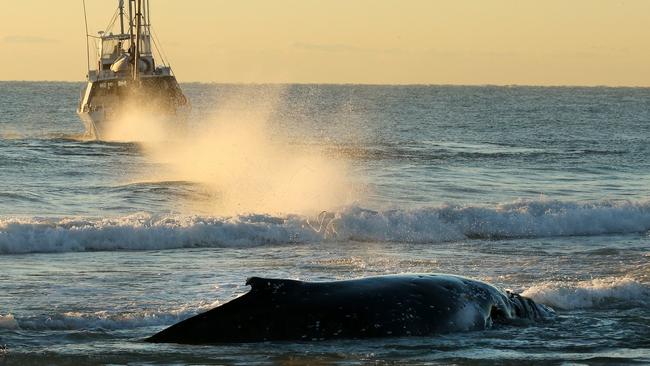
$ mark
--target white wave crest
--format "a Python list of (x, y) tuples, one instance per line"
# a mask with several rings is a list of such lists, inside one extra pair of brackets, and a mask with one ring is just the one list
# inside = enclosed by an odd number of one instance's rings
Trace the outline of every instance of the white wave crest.
[(609, 278), (575, 282), (550, 282), (534, 286), (524, 291), (522, 295), (529, 297), (538, 302), (552, 307), (566, 310), (592, 308), (625, 308), (650, 306), (650, 285), (641, 283), (632, 278), (623, 277), (621, 278)]
[(518, 201), (513, 203), (489, 207), (445, 205), (440, 207), (405, 210), (372, 211), (352, 206), (335, 213), (325, 213), (318, 217), (316, 226), (306, 217), (294, 215), (279, 217), (264, 215), (243, 215), (226, 218), (193, 216), (168, 216), (140, 214), (114, 218), (63, 218), (59, 219), (25, 218), (0, 218), (0, 254), (111, 250), (151, 250), (194, 247), (240, 247), (295, 243), (307, 243), (333, 239), (341, 241), (383, 241), (433, 243), (461, 240), (469, 238), (504, 238), (591, 235), (642, 232), (650, 230), (650, 201), (581, 203), (553, 201)]
[[(232, 218), (191, 217), (172, 217), (143, 214), (122, 217), (98, 219), (62, 219), (12, 218), (0, 221), (0, 253), (7, 254), (19, 253), (118, 250), (150, 250), (195, 247), (241, 247), (292, 242), (300, 225), (290, 218), (283, 219), (262, 215), (241, 216)], [(313, 234), (312, 230), (305, 230), (303, 234)], [(308, 235), (308, 239), (315, 235)]]

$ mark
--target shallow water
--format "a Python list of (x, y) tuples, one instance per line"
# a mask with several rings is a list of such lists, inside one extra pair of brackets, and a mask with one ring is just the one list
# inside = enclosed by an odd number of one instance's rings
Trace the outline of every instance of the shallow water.
[[(611, 88), (432, 87), (291, 85), (285, 86), (183, 85), (195, 109), (189, 128), (201, 131), (214, 111), (264, 111), (272, 132), (299, 149), (319, 152), (335, 163), (346, 164), (349, 203), (312, 212), (252, 212), (222, 216), (212, 207), (193, 203), (218, 201), (221, 197), (194, 180), (142, 179), (166, 168), (160, 161), (151, 161), (146, 146), (137, 143), (84, 141), (74, 109), (79, 83), (1, 83), (0, 88), (0, 301), (0, 363), (20, 365), (47, 361), (59, 364), (99, 363), (344, 364), (392, 363), (519, 364), (641, 364), (650, 362), (650, 148), (650, 89)], [(288, 342), (208, 347), (145, 344), (142, 339), (174, 323), (246, 292), (245, 279), (253, 275), (314, 280), (327, 280), (407, 272), (435, 272), (465, 275), (518, 291), (558, 310), (555, 321), (430, 337), (302, 343)]]

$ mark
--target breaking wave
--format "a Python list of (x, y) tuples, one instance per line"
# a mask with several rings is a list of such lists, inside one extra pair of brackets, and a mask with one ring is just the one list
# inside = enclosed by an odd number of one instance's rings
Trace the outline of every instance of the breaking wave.
[(531, 297), (536, 301), (555, 308), (569, 310), (575, 309), (598, 308), (633, 308), (650, 306), (650, 285), (642, 283), (632, 278), (622, 277), (618, 278), (592, 279), (588, 281), (568, 282), (550, 282), (534, 286), (523, 292), (524, 296)]
[(581, 203), (554, 201), (519, 201), (490, 207), (448, 205), (431, 208), (376, 211), (355, 207), (349, 207), (335, 213), (324, 212), (316, 218), (297, 216), (244, 215), (228, 217), (184, 216), (141, 214), (110, 218), (0, 218), (0, 254), (49, 252), (131, 250), (154, 250), (197, 247), (242, 247), (320, 242), (325, 240), (346, 241), (378, 241), (420, 243), (435, 243), (480, 238), (511, 238), (592, 235), (643, 232), (650, 230), (650, 201)]

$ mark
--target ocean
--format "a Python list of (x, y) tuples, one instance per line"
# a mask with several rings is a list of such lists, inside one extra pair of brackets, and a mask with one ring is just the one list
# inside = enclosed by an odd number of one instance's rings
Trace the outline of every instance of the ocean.
[[(200, 364), (281, 365), (450, 364), (467, 365), (500, 364), (614, 365), (650, 363), (650, 89), (597, 87), (281, 85), (182, 84), (194, 110), (184, 131), (173, 133), (137, 114), (107, 142), (86, 139), (75, 111), (82, 83), (40, 82), (0, 82), (0, 365), (53, 364)], [(247, 293), (246, 277), (260, 276), (322, 281), (395, 273), (451, 273), (481, 280), (519, 292), (555, 309), (558, 317), (538, 323), (424, 337), (359, 340), (189, 346), (144, 343), (143, 339), (174, 323)]]

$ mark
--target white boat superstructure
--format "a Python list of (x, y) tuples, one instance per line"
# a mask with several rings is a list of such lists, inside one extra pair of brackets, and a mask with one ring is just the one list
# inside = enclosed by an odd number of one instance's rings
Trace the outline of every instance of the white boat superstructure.
[(95, 41), (96, 61), (91, 62), (89, 52), (87, 82), (82, 91), (77, 111), (85, 126), (87, 134), (97, 139), (101, 139), (114, 121), (135, 110), (140, 114), (149, 115), (156, 118), (164, 118), (177, 125), (183, 125), (191, 107), (187, 99), (182, 92), (170, 66), (165, 61), (152, 33), (149, 0), (127, 0), (129, 9), (125, 10), (125, 0), (118, 0), (118, 6), (112, 19), (105, 31), (99, 32), (97, 37), (87, 33), (87, 41)]

